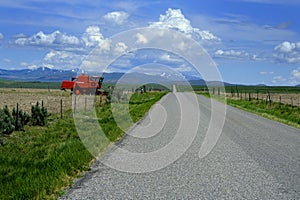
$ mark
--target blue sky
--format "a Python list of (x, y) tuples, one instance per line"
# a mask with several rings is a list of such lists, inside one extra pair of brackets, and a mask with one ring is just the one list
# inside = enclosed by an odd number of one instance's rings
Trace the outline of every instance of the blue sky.
[[(191, 0), (187, 1), (171, 0), (152, 1), (134, 0), (123, 1), (115, 0), (106, 1), (76, 0), (17, 0), (13, 1), (0, 0), (0, 69), (34, 69), (38, 67), (46, 67), (60, 69), (72, 69), (80, 66), (84, 58), (96, 45), (101, 44), (114, 35), (127, 30), (143, 27), (171, 28), (196, 40), (208, 53), (217, 65), (224, 81), (233, 83), (279, 85), (293, 85), (300, 84), (300, 0)], [(186, 74), (192, 73), (191, 67), (182, 63), (177, 69)], [(172, 64), (174, 55), (164, 55), (158, 55)], [(133, 66), (136, 62), (124, 60), (123, 65)], [(122, 45), (118, 46), (119, 50), (127, 46)]]

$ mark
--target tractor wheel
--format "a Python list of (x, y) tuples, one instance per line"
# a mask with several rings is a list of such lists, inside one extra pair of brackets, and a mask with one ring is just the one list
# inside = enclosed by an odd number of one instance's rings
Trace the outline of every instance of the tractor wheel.
[(75, 94), (78, 95), (82, 92), (81, 91), (80, 87), (77, 86), (77, 84), (74, 88)]

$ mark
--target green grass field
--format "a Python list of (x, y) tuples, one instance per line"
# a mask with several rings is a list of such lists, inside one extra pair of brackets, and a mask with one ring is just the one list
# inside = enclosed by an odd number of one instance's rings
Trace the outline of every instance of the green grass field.
[(0, 78), (0, 88), (26, 88), (43, 89), (60, 89), (61, 83), (59, 82), (18, 82), (14, 81), (2, 80)]
[[(55, 115), (50, 116), (47, 127), (36, 127), (26, 126), (24, 132), (15, 132), (9, 136), (0, 136), (0, 199), (54, 199), (63, 194), (65, 189), (71, 185), (73, 179), (80, 176), (82, 171), (88, 170), (90, 165), (94, 158), (85, 147), (82, 143), (77, 133), (72, 116), (72, 111), (67, 111), (62, 119)], [(140, 120), (155, 102), (167, 93), (155, 92), (156, 93), (134, 94), (130, 100), (130, 113), (135, 122)], [(97, 108), (100, 123), (106, 135), (112, 142), (118, 139), (124, 134), (117, 126), (112, 116), (110, 104)]]
[(201, 94), (205, 96), (214, 98), (229, 105), (257, 114), (272, 120), (280, 122), (297, 128), (300, 128), (300, 107), (296, 106), (293, 106), (289, 104), (285, 104), (277, 102), (272, 102), (264, 100), (261, 100), (251, 99), (251, 101), (243, 99), (236, 99), (226, 98), (226, 102), (223, 97), (216, 95), (211, 96), (209, 93), (204, 93), (202, 92), (197, 94)]
[[(274, 93), (278, 93), (289, 94), (293, 93), (294, 94), (299, 94), (300, 92), (300, 87), (290, 86), (226, 86), (224, 87), (227, 94), (232, 92), (237, 93), (237, 91), (240, 93), (252, 93), (256, 94), (258, 92), (261, 94)], [(201, 86), (194, 86), (196, 85), (192, 86), (192, 87), (194, 91), (208, 91), (208, 88), (211, 92), (212, 91), (214, 87), (216, 92), (217, 92), (219, 87), (215, 87), (209, 86), (211, 87)]]

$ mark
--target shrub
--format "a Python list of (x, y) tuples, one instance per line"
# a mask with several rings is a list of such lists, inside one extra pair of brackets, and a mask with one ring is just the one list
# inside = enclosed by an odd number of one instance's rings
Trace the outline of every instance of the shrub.
[(22, 110), (18, 110), (18, 112), (14, 107), (12, 113), (12, 114), (14, 121), (15, 129), (16, 131), (23, 130), (23, 127), (30, 121), (30, 117), (28, 113), (27, 113)]
[(7, 106), (6, 106), (2, 109), (0, 109), (0, 133), (3, 134), (7, 134), (7, 135), (13, 132), (15, 128), (14, 123), (14, 121), (11, 115)]
[(32, 106), (31, 111), (31, 124), (35, 126), (42, 126), (46, 125), (46, 119), (48, 115), (47, 109), (46, 108), (42, 106), (43, 107), (40, 107), (38, 101), (35, 106)]

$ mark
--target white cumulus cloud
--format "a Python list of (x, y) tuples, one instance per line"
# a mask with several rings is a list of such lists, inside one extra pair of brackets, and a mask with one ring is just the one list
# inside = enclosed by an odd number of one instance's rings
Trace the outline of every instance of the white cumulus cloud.
[(91, 47), (89, 46), (94, 46), (98, 44), (103, 41), (104, 41), (104, 38), (101, 32), (100, 31), (100, 27), (98, 26), (91, 26), (87, 27), (85, 32), (82, 37), (82, 39), (84, 42), (86, 46)]
[(181, 72), (191, 72), (193, 70), (192, 67), (188, 66), (185, 64), (181, 64), (179, 67), (175, 68), (176, 71)]
[(259, 72), (260, 75), (271, 75), (275, 73), (272, 71), (268, 72), (264, 71)]
[(72, 52), (62, 51), (61, 49), (60, 51), (54, 50), (49, 51), (44, 57), (43, 62), (43, 66), (50, 68), (53, 66), (52, 68), (61, 69), (68, 69), (76, 67), (79, 67), (81, 62), (82, 62), (83, 56)]
[(249, 58), (250, 55), (248, 55), (250, 54), (244, 51), (226, 50), (225, 51), (223, 50), (218, 50), (213, 54), (217, 57), (221, 57), (236, 58)]
[(0, 39), (1, 41), (4, 37), (4, 36), (1, 32), (0, 34)]
[(135, 37), (136, 39), (136, 43), (141, 44), (147, 44), (148, 43), (148, 39), (142, 34), (141, 33), (137, 33)]
[(80, 40), (76, 37), (74, 36), (68, 35), (65, 33), (61, 33), (61, 32), (57, 30), (52, 33), (48, 34), (46, 34), (41, 31), (29, 37), (25, 37), (17, 38), (15, 41), (16, 44), (21, 45), (39, 45), (43, 46), (56, 45), (78, 45), (80, 44)]
[(282, 76), (276, 76), (272, 78), (274, 79), (271, 81), (273, 84), (280, 84), (284, 83), (287, 79)]
[(22, 34), (18, 37), (15, 40), (15, 44), (23, 46), (31, 46), (54, 47), (60, 47), (60, 48), (65, 50), (69, 48), (73, 49), (85, 47), (93, 47), (105, 41), (105, 39), (100, 31), (100, 27), (96, 26), (88, 26), (80, 38), (73, 35), (69, 35), (65, 33), (63, 33), (58, 30), (53, 32), (54, 33), (47, 34), (42, 31), (39, 32), (29, 37)]
[(126, 44), (122, 42), (118, 42), (115, 46), (115, 49), (114, 49), (117, 54), (122, 54), (126, 52), (127, 48), (128, 48)]
[(180, 9), (173, 9), (169, 8), (166, 12), (165, 15), (160, 15), (159, 21), (150, 23), (150, 27), (153, 28), (168, 28), (177, 30), (185, 34), (190, 37), (200, 38), (200, 39), (204, 40), (208, 40), (212, 41), (212, 40), (216, 41), (220, 41), (220, 38), (219, 38), (208, 31), (207, 30), (203, 30), (203, 31), (198, 28), (193, 28), (189, 20), (185, 18)]
[(274, 48), (276, 52), (277, 51), (283, 53), (290, 53), (294, 51), (300, 51), (300, 42), (294, 43), (286, 41), (278, 45)]
[(170, 62), (183, 62), (183, 60), (179, 58), (177, 58), (168, 54), (164, 54), (160, 56), (160, 60)]
[(300, 81), (300, 68), (293, 70), (292, 73), (292, 77), (295, 78), (299, 79)]
[(45, 55), (44, 60), (47, 61), (55, 61), (59, 62), (61, 60), (68, 58), (69, 58), (73, 55), (71, 53), (63, 51), (55, 51), (53, 50), (51, 51)]
[(300, 83), (300, 67), (297, 68), (293, 70), (292, 69), (291, 75), (289, 79), (290, 84), (295, 85), (299, 85)]
[(285, 41), (278, 45), (274, 48), (275, 53), (274, 55), (275, 59), (276, 59), (281, 62), (294, 63), (300, 63), (300, 42), (293, 42)]
[(120, 25), (124, 23), (127, 19), (129, 16), (129, 14), (123, 11), (113, 11), (115, 12), (110, 12), (103, 16), (103, 18), (107, 21), (116, 25)]

